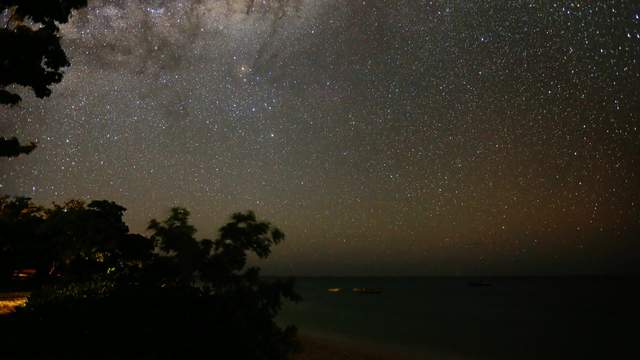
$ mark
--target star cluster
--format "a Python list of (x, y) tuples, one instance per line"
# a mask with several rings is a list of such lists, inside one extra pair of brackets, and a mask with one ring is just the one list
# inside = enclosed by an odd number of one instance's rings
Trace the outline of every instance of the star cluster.
[(631, 1), (470, 2), (466, 1), (255, 1), (250, 9), (245, 1), (200, 0), (116, 1), (96, 0), (63, 27), (63, 43), (72, 64), (50, 98), (41, 101), (28, 94), (21, 106), (0, 109), (0, 133), (39, 141), (33, 154), (0, 162), (0, 192), (33, 197), (38, 202), (107, 198), (125, 205), (131, 230), (142, 232), (150, 218), (164, 216), (171, 205), (188, 206), (202, 236), (210, 236), (232, 211), (251, 209), (283, 228), (288, 238), (265, 267), (274, 274), (529, 274), (637, 271), (640, 228), (640, 6)]

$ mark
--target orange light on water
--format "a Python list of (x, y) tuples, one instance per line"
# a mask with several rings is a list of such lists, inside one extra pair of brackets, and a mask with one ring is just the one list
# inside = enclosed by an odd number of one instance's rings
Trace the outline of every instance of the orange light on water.
[(0, 315), (5, 315), (14, 312), (16, 308), (25, 306), (27, 302), (27, 296), (23, 297), (18, 297), (12, 298), (0, 299)]

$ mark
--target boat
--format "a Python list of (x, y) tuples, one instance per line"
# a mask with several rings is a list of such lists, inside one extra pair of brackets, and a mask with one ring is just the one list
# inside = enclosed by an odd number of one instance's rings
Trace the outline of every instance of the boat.
[(328, 288), (327, 291), (333, 293), (337, 293), (342, 291), (342, 288)]
[(351, 290), (355, 293), (366, 294), (380, 294), (382, 293), (382, 289), (376, 288), (354, 288)]

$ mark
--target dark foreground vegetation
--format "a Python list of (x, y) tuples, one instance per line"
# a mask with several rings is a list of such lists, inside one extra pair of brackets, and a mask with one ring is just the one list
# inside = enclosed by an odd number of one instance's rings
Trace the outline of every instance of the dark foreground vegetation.
[[(122, 218), (125, 209), (111, 201), (71, 202), (49, 208), (35, 207), (28, 198), (0, 198), (0, 291), (31, 291), (26, 307), (12, 314), (0, 317), (0, 359), (178, 359), (199, 358), (232, 359), (284, 359), (295, 347), (295, 328), (280, 329), (273, 321), (283, 299), (297, 300), (291, 281), (260, 279), (258, 268), (246, 266), (247, 257), (251, 252), (261, 258), (268, 257), (272, 246), (283, 240), (284, 234), (266, 222), (258, 221), (252, 212), (233, 214), (230, 222), (221, 228), (216, 239), (195, 240), (195, 228), (188, 223), (189, 213), (185, 208), (174, 208), (166, 220), (149, 222), (150, 237), (130, 233)], [(73, 11), (85, 7), (88, 0), (58, 0), (36, 1), (0, 0), (0, 45), (0, 105), (13, 106), (22, 102), (16, 86), (31, 89), (38, 98), (50, 97), (51, 86), (61, 81), (66, 67), (70, 64), (60, 42), (60, 25), (68, 21)], [(16, 157), (34, 151), (35, 143), (21, 143), (16, 137), (0, 136), (0, 158)]]
[[(5, 198), (0, 199), (0, 276), (3, 288), (29, 287), (32, 292), (26, 306), (9, 315), (0, 318), (0, 359), (285, 359), (296, 348), (295, 328), (279, 328), (273, 321), (284, 299), (297, 300), (291, 280), (261, 279), (258, 268), (247, 266), (247, 257), (251, 252), (263, 259), (270, 254), (271, 247), (284, 239), (284, 234), (269, 223), (257, 220), (253, 212), (235, 213), (227, 224), (220, 228), (216, 239), (195, 240), (196, 229), (189, 223), (189, 212), (183, 208), (173, 208), (165, 221), (150, 220), (150, 237), (130, 233), (122, 219), (125, 209), (112, 201), (79, 202), (73, 201), (47, 208), (35, 206), (28, 198)], [(30, 269), (30, 279), (16, 280), (19, 269)]]

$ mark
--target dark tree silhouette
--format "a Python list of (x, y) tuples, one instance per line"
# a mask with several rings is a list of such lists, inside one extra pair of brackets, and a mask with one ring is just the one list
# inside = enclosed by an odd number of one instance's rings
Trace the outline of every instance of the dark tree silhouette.
[[(87, 205), (79, 201), (72, 201), (46, 209), (36, 207), (26, 198), (2, 198), (0, 210), (0, 233), (7, 235), (0, 238), (0, 260), (14, 258), (10, 266), (39, 266), (38, 271), (44, 273), (26, 308), (2, 320), (6, 326), (0, 326), (0, 337), (9, 345), (0, 347), (0, 359), (85, 358), (89, 355), (105, 359), (139, 358), (150, 359), (167, 359), (190, 358), (285, 359), (296, 348), (295, 327), (280, 328), (274, 321), (284, 299), (297, 300), (292, 280), (262, 279), (258, 267), (247, 267), (247, 253), (251, 252), (263, 259), (270, 254), (271, 247), (284, 239), (284, 233), (267, 222), (257, 220), (254, 212), (234, 213), (230, 222), (220, 228), (216, 240), (196, 240), (196, 230), (189, 222), (189, 212), (183, 208), (173, 208), (165, 221), (150, 221), (151, 236), (131, 235), (122, 219), (125, 209), (110, 201), (93, 201)], [(28, 331), (29, 337), (20, 336)]]
[(50, 85), (60, 82), (63, 75), (62, 70), (69, 65), (66, 55), (60, 44), (60, 37), (58, 24), (67, 22), (73, 10), (86, 6), (88, 0), (0, 0), (0, 14), (7, 12), (8, 20), (0, 30), (0, 40), (3, 50), (0, 54), (0, 104), (15, 105), (21, 101), (21, 97), (6, 88), (12, 85), (19, 85), (31, 88), (37, 97), (42, 98), (49, 96), (51, 92)]
[(122, 219), (125, 209), (112, 201), (93, 201), (87, 205), (80, 201), (73, 200), (47, 209), (34, 205), (29, 198), (19, 197), (12, 199), (6, 196), (0, 198), (0, 282), (6, 283), (10, 281), (13, 269), (32, 268), (37, 270), (37, 282), (46, 284), (60, 275), (64, 275), (67, 281), (85, 280), (110, 268), (124, 263), (145, 261), (150, 258), (153, 247), (153, 241), (139, 235), (129, 234), (129, 229)]
[(28, 154), (32, 152), (35, 148), (36, 144), (32, 142), (28, 145), (22, 145), (15, 136), (9, 139), (5, 139), (4, 137), (0, 137), (0, 157), (16, 157), (22, 154)]
[(44, 220), (44, 209), (36, 206), (26, 197), (9, 198), (7, 195), (0, 197), (0, 287), (6, 286), (12, 276), (13, 271), (17, 269), (35, 267), (40, 258), (33, 255), (41, 253), (41, 249), (38, 249), (37, 233), (37, 229), (41, 227)]
[[(7, 20), (0, 28), (0, 105), (16, 105), (23, 99), (11, 87), (17, 85), (31, 88), (38, 98), (50, 97), (51, 92), (50, 85), (61, 82), (63, 75), (63, 69), (70, 64), (60, 43), (59, 24), (68, 22), (73, 10), (81, 8), (87, 5), (87, 0), (0, 0), (0, 19), (3, 14)], [(29, 145), (21, 145), (15, 137), (10, 139), (0, 138), (0, 157), (14, 157), (20, 154), (28, 154), (36, 147), (33, 142)]]

